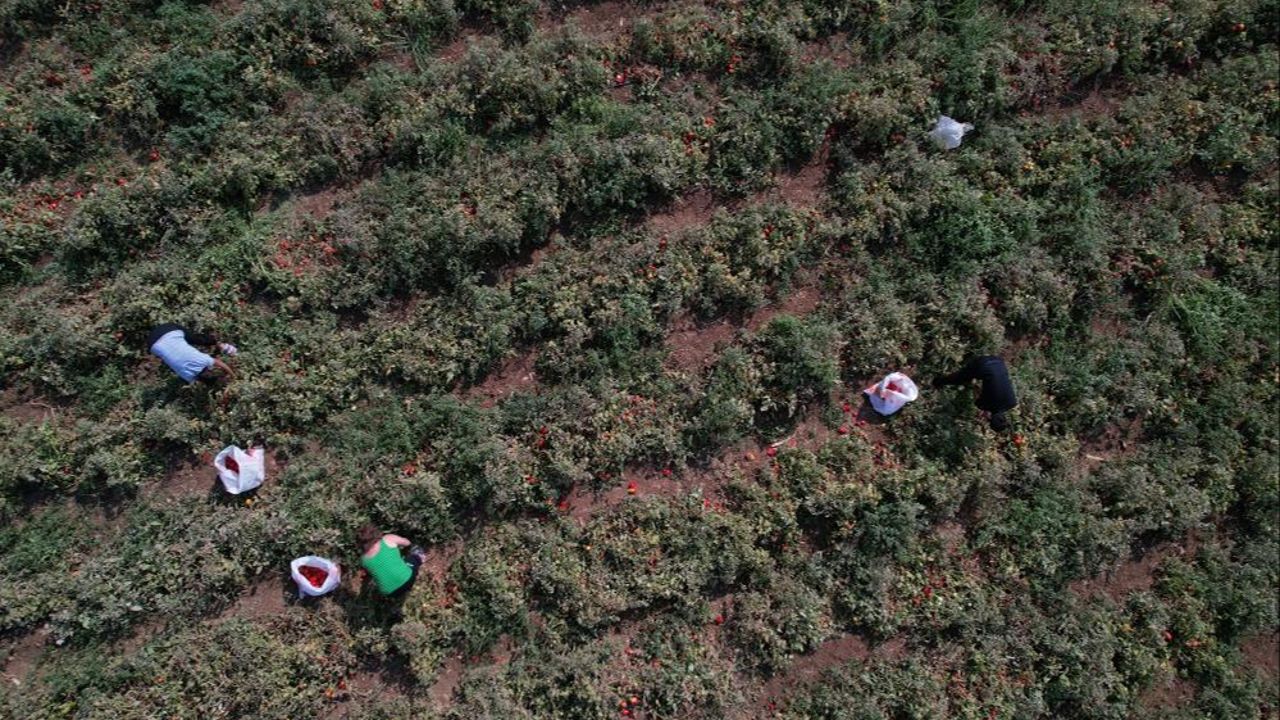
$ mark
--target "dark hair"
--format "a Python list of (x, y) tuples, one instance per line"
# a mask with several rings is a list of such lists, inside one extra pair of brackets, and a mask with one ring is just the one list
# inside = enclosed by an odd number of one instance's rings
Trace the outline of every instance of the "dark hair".
[(363, 552), (382, 538), (382, 534), (378, 527), (372, 524), (366, 524), (357, 530), (356, 535), (357, 542), (359, 543), (361, 552)]
[(998, 432), (1002, 432), (1010, 428), (1010, 422), (1006, 413), (1002, 412), (991, 413), (989, 424), (991, 428)]

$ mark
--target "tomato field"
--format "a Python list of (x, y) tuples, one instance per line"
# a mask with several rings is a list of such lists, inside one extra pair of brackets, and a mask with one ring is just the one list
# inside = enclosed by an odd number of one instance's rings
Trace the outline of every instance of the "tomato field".
[[(79, 718), (1027, 719), (1280, 719), (1280, 165), (1280, 4), (1273, 0), (863, 0), (604, 2), (461, 0), (0, 0), (0, 720)], [(187, 385), (147, 352), (148, 334), (160, 323), (181, 323), (235, 343), (234, 380)], [(356, 531), (370, 523), (420, 544), (427, 556), (407, 593), (384, 598), (361, 573)], [(931, 385), (977, 353), (1004, 356), (1020, 400), (1007, 433), (990, 429), (968, 388)], [(266, 483), (239, 497), (218, 487), (211, 458), (231, 445), (266, 448)], [(920, 397), (886, 420), (865, 409), (861, 389), (895, 370), (916, 380)], [(289, 562), (314, 553), (342, 567), (340, 588), (320, 598), (299, 597)], [(942, 114), (973, 125), (958, 149), (944, 150), (927, 135)]]

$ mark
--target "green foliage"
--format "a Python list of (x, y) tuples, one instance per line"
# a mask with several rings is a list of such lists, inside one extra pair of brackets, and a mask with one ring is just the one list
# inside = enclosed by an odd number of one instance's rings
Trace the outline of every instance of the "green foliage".
[(735, 599), (728, 630), (733, 643), (743, 650), (741, 663), (766, 674), (772, 674), (785, 668), (794, 656), (808, 653), (815, 649), (828, 633), (829, 625), (820, 597), (806, 586), (787, 583), (781, 583), (766, 593), (751, 593)]
[[(0, 685), (0, 717), (603, 717), (964, 718), (1268, 718), (1276, 681), (1248, 663), (1276, 627), (1277, 398), (1277, 32), (1274, 2), (1189, 0), (1167, 8), (1132, 2), (592, 3), (468, 0), (269, 0), (253, 3), (0, 0), (0, 117), (0, 659), (17, 681)], [(162, 321), (213, 332), (241, 347), (228, 385), (181, 384), (141, 344)], [(966, 388), (934, 388), (929, 381), (977, 352), (1007, 357), (1019, 398), (1012, 433), (992, 433)], [(368, 522), (428, 548), (428, 558), (408, 594), (385, 599), (361, 576), (354, 532)], [(247, 498), (217, 493), (207, 455), (231, 443), (270, 450), (267, 484)], [(861, 388), (895, 369), (919, 383), (922, 396), (884, 423), (860, 414)], [(304, 552), (342, 563), (343, 589), (316, 602), (297, 599), (284, 568)], [(976, 125), (957, 150), (941, 151), (925, 135), (941, 113)], [(1153, 706), (1153, 691), (1177, 679), (1180, 707)]]

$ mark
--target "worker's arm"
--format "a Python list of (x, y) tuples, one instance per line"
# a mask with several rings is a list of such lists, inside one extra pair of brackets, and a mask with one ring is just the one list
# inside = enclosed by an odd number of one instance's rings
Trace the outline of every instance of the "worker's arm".
[(213, 358), (214, 367), (218, 369), (222, 373), (223, 373), (228, 380), (234, 379), (234, 371), (223, 361), (217, 358)]
[(933, 384), (937, 386), (952, 385), (964, 383), (978, 378), (978, 361), (975, 359), (968, 362), (961, 369), (956, 372), (938, 377), (934, 379)]
[(388, 534), (384, 536), (383, 540), (393, 547), (409, 547), (412, 543), (404, 537), (393, 534)]

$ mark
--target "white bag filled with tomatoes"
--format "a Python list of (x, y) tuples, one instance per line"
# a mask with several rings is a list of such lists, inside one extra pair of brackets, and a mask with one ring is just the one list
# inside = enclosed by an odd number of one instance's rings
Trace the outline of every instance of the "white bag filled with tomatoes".
[(247, 452), (233, 445), (225, 448), (215, 457), (214, 464), (220, 481), (228, 493), (237, 495), (261, 486), (265, 479), (265, 470), (264, 453), (262, 448), (252, 448)]
[(323, 557), (307, 555), (296, 559), (291, 562), (291, 576), (297, 585), (300, 594), (313, 597), (324, 595), (336, 589), (340, 583), (340, 570), (337, 564)]
[(918, 398), (918, 389), (914, 382), (904, 374), (897, 371), (886, 376), (879, 382), (869, 387), (864, 390), (873, 408), (881, 415), (888, 416), (897, 412), (906, 404)]

